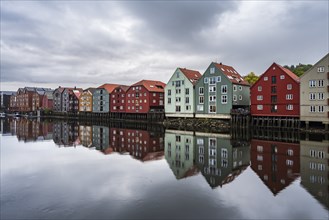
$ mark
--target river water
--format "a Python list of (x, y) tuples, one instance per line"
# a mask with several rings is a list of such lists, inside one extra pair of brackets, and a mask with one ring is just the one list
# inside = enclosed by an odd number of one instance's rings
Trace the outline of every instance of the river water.
[(1, 120), (1, 219), (179, 219), (183, 218), (196, 219), (328, 219), (329, 200), (329, 171), (329, 145), (328, 136), (299, 134), (291, 131), (257, 131), (233, 130), (229, 134), (188, 131), (166, 130), (161, 126), (137, 124), (116, 123), (105, 125), (78, 122), (58, 121), (54, 122), (31, 120), (21, 118), (16, 120), (10, 119)]

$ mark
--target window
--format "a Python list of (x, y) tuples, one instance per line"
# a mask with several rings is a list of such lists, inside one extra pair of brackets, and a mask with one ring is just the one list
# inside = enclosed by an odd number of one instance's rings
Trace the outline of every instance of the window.
[(233, 95), (233, 101), (237, 101), (237, 95)]
[(228, 158), (228, 150), (226, 148), (222, 148), (221, 151), (221, 157), (224, 158)]
[(221, 98), (221, 103), (223, 104), (227, 104), (227, 95), (222, 95)]
[(177, 135), (179, 136), (176, 136), (176, 142), (180, 142), (181, 140), (181, 136)]
[(176, 78), (179, 78), (179, 72), (176, 72)]
[(286, 100), (292, 100), (293, 98), (293, 94), (287, 94), (286, 96)]
[(153, 97), (157, 96), (156, 95), (156, 93), (153, 93)]
[(190, 105), (186, 105), (186, 109), (187, 111), (191, 110), (191, 106)]
[(276, 93), (276, 86), (272, 86), (271, 89), (271, 93)]
[(262, 91), (262, 86), (258, 86), (258, 91)]
[(189, 93), (189, 88), (186, 88), (185, 90), (185, 94), (188, 95)]
[(217, 76), (216, 78), (216, 82), (221, 82), (221, 76)]
[(293, 166), (293, 161), (288, 159), (286, 161), (286, 165), (291, 166)]
[(227, 85), (222, 85), (221, 88), (221, 93), (223, 94), (227, 94)]
[(258, 95), (257, 98), (258, 102), (259, 101), (263, 100), (263, 95)]
[(176, 112), (180, 112), (181, 110), (181, 106), (176, 106)]
[(209, 112), (212, 113), (216, 113), (216, 106), (214, 105), (210, 105), (209, 108)]
[(268, 77), (264, 77), (264, 81), (268, 81)]
[(293, 156), (293, 150), (292, 149), (288, 149), (287, 152), (288, 157), (289, 156)]
[(200, 138), (197, 139), (197, 144), (199, 145), (203, 145), (204, 144), (204, 140)]
[(309, 80), (309, 87), (316, 87), (316, 80)]
[(278, 109), (277, 105), (271, 105), (271, 112), (277, 112), (277, 107)]
[(324, 93), (318, 93), (318, 100), (324, 100)]
[(185, 103), (188, 104), (189, 102), (189, 97), (185, 97)]
[(272, 84), (276, 84), (276, 76), (272, 76), (271, 79)]
[(310, 112), (316, 112), (315, 107), (316, 106), (310, 106)]
[(286, 110), (293, 110), (293, 105), (292, 104), (288, 104), (286, 107)]
[(287, 84), (287, 90), (291, 90), (292, 88), (292, 84)]
[(239, 86), (239, 91), (242, 91), (242, 86)]
[(216, 100), (216, 96), (214, 95), (210, 96), (209, 97), (209, 101), (211, 102), (215, 102)]
[(207, 84), (208, 82), (208, 78), (206, 76), (204, 79), (204, 83)]
[(171, 95), (171, 90), (169, 88), (168, 93), (168, 95)]
[(210, 74), (214, 74), (215, 73), (215, 69), (216, 68), (212, 67), (210, 69)]
[(216, 77), (210, 77), (209, 80), (209, 84), (213, 84), (211, 85), (216, 84)]
[(180, 102), (181, 100), (181, 98), (180, 97), (176, 97), (176, 102)]
[(172, 81), (172, 86), (176, 85), (175, 84), (175, 81)]
[(242, 100), (242, 95), (239, 95), (239, 100)]
[(261, 155), (257, 155), (257, 161), (263, 161), (263, 156)]
[(285, 79), (285, 75), (280, 75), (280, 79), (282, 80)]
[(237, 86), (235, 85), (233, 85), (233, 91), (237, 91)]
[(168, 104), (171, 104), (171, 98), (168, 98)]
[(257, 145), (257, 151), (259, 152), (263, 152), (263, 146), (259, 145)]
[(204, 96), (199, 96), (199, 104), (204, 104)]
[(319, 80), (318, 83), (318, 87), (324, 87), (324, 80)]
[(263, 110), (263, 105), (257, 105), (257, 110)]
[(324, 112), (324, 106), (318, 106), (318, 112)]
[(176, 89), (176, 94), (181, 94), (181, 89)]
[(212, 86), (209, 86), (209, 92), (216, 92), (216, 85)]
[(321, 66), (317, 68), (317, 72), (320, 73), (326, 72), (325, 71), (325, 67), (323, 66)]
[(309, 100), (315, 100), (316, 98), (316, 93), (309, 93)]
[(201, 87), (199, 89), (199, 95), (203, 95), (204, 93), (204, 89), (205, 88)]
[(277, 96), (275, 95), (274, 97), (272, 94), (271, 99), (271, 103), (276, 103), (277, 101)]

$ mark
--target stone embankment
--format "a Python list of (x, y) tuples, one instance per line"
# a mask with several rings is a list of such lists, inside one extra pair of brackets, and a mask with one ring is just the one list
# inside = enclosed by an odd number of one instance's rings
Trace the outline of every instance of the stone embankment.
[(223, 120), (207, 119), (200, 119), (182, 118), (179, 118), (175, 119), (165, 119), (163, 123), (163, 124), (165, 128), (183, 130), (194, 130), (198, 131), (215, 132), (228, 132), (230, 128), (230, 125), (228, 119), (227, 121)]

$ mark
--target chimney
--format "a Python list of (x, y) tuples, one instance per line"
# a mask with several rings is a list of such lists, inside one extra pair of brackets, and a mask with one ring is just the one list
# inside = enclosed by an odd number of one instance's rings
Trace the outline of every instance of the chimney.
[(221, 65), (223, 65), (221, 61), (220, 64)]

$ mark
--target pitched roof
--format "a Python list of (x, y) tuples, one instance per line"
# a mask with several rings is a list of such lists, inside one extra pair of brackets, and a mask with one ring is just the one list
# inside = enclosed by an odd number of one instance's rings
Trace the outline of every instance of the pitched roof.
[(83, 92), (90, 91), (92, 93), (97, 89), (95, 88), (90, 87), (84, 90), (83, 91)]
[(292, 72), (288, 69), (283, 67), (276, 63), (273, 64), (275, 64), (283, 71), (288, 75), (294, 80), (297, 82), (300, 82), (299, 77)]
[(202, 76), (199, 71), (192, 70), (184, 68), (179, 68), (179, 69), (190, 81), (194, 86), (201, 77)]
[(160, 81), (146, 80), (142, 80), (132, 85), (131, 87), (136, 86), (144, 86), (148, 91), (153, 92), (164, 92), (164, 88), (166, 85), (166, 84)]
[(49, 90), (51, 91), (46, 91), (45, 93), (45, 97), (46, 95), (48, 99), (53, 99), (53, 91)]
[(100, 86), (97, 88), (101, 88), (106, 89), (109, 93), (113, 93), (111, 92), (118, 86), (120, 85), (117, 84), (104, 84)]
[(120, 88), (126, 92), (128, 90), (130, 86), (122, 85), (120, 85), (119, 88)]
[(221, 63), (214, 63), (214, 64), (218, 69), (224, 73), (233, 84), (248, 85), (249, 85), (249, 83), (243, 79), (241, 75), (231, 66), (224, 65)]

